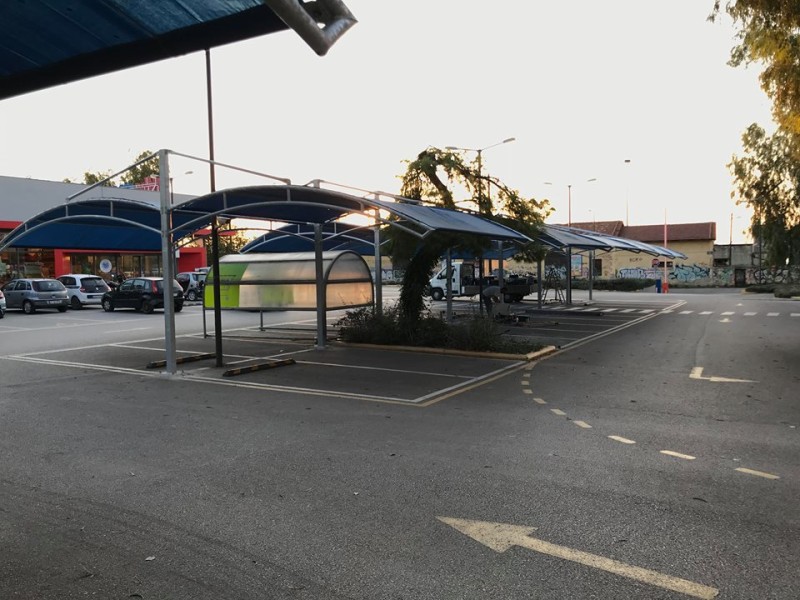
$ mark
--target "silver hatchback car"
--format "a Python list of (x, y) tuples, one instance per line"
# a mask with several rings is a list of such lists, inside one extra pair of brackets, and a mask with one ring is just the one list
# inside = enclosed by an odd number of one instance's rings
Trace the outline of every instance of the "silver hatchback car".
[(69, 304), (67, 291), (63, 284), (56, 279), (34, 278), (12, 279), (1, 289), (6, 299), (7, 308), (20, 308), (27, 314), (33, 314), (37, 309), (46, 308), (54, 308), (61, 312), (65, 312)]

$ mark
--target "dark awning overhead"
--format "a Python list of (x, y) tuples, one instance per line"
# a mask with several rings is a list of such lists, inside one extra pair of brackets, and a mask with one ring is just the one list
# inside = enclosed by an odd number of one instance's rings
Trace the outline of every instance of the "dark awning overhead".
[(319, 55), (324, 55), (330, 47), (356, 20), (341, 0), (319, 0), (312, 2), (292, 0), (106, 0), (6, 0), (0, 3), (0, 99), (230, 43), (293, 28)]

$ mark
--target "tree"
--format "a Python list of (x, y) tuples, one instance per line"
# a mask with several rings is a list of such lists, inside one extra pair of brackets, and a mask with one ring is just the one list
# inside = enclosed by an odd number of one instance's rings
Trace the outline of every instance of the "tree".
[[(773, 103), (773, 118), (789, 137), (793, 152), (800, 154), (800, 4), (795, 0), (727, 0), (725, 10), (740, 27), (737, 36), (740, 42), (732, 49), (730, 64), (734, 66), (762, 63), (765, 67), (760, 76), (761, 86)], [(713, 20), (721, 10), (722, 0), (715, 0), (714, 9), (709, 19)]]
[[(459, 153), (430, 147), (420, 153), (414, 161), (407, 161), (407, 169), (402, 178), (401, 194), (409, 198), (424, 199), (443, 207), (452, 209), (463, 203), (482, 216), (501, 223), (533, 238), (549, 211), (547, 200), (524, 199), (518, 191), (508, 187), (498, 180), (479, 171), (477, 162), (466, 164)], [(482, 237), (447, 234), (432, 236), (421, 243), (416, 237), (403, 231), (390, 228), (392, 262), (406, 266), (399, 304), (400, 317), (412, 323), (418, 320), (424, 307), (422, 295), (431, 273), (437, 262), (448, 249), (469, 252), (476, 256), (489, 249), (489, 241)], [(534, 260), (544, 253), (536, 243), (520, 249), (519, 256)], [(465, 201), (457, 202), (450, 189), (451, 184), (463, 188), (469, 196)], [(493, 185), (495, 196), (490, 194)]]
[[(158, 177), (159, 173), (159, 168), (158, 157), (154, 156), (152, 159), (134, 167), (123, 173), (120, 177), (119, 183), (115, 179), (110, 179), (103, 185), (110, 186), (116, 186), (120, 183), (124, 185), (135, 185), (143, 183), (147, 177)], [(82, 184), (91, 185), (108, 178), (112, 172), (104, 171), (93, 172), (85, 171)], [(152, 152), (145, 150), (134, 159), (134, 164), (142, 160), (153, 154)], [(77, 183), (69, 178), (61, 180), (65, 183)]]
[[(151, 157), (150, 160), (129, 169), (120, 176), (122, 184), (133, 185), (144, 183), (145, 179), (149, 177), (159, 177), (159, 166), (158, 155)], [(154, 154), (151, 151), (145, 150), (134, 159), (134, 163), (136, 163)]]
[(744, 203), (755, 211), (750, 228), (753, 236), (765, 245), (767, 252), (767, 261), (770, 266), (782, 266), (788, 264), (798, 264), (800, 256), (800, 197), (798, 193), (800, 186), (800, 164), (792, 148), (791, 136), (779, 128), (771, 137), (758, 124), (752, 124), (741, 137), (745, 154), (741, 157), (734, 155), (729, 166), (736, 182), (737, 203)]
[[(243, 230), (232, 230), (230, 222), (220, 226), (218, 239), (219, 255), (220, 257), (225, 255), (238, 253), (240, 249), (246, 245), (250, 240), (244, 233)], [(206, 248), (207, 260), (207, 264), (212, 264), (213, 259), (212, 255), (211, 238), (209, 234)]]

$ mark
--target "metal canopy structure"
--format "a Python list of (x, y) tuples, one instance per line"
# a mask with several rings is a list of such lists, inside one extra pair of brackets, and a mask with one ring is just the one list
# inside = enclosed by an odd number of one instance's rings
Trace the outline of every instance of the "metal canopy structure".
[[(195, 231), (212, 225), (219, 218), (245, 218), (299, 224), (313, 229), (315, 252), (321, 265), (323, 246), (323, 227), (333, 227), (338, 220), (349, 215), (358, 215), (373, 219), (375, 265), (381, 265), (380, 224), (386, 223), (424, 239), (438, 231), (444, 231), (483, 236), (493, 240), (529, 243), (530, 238), (512, 229), (479, 216), (448, 209), (426, 206), (410, 199), (407, 203), (359, 197), (316, 187), (289, 185), (251, 186), (218, 191), (175, 205), (169, 193), (168, 150), (159, 150), (160, 206), (136, 201), (105, 197), (75, 200), (43, 212), (17, 227), (3, 241), (0, 247), (65, 247), (102, 250), (161, 250), (164, 278), (173, 279), (172, 257), (177, 242)], [(167, 371), (176, 372), (174, 317), (171, 302), (165, 304)], [(324, 298), (321, 297), (317, 310), (317, 344), (324, 347), (327, 329)], [(382, 301), (379, 284), (374, 298), (378, 307)], [(94, 185), (92, 189), (107, 193), (106, 189)]]
[(544, 243), (554, 248), (563, 250), (568, 248), (573, 249), (593, 251), (599, 250), (603, 251), (622, 250), (639, 253), (643, 253), (675, 259), (675, 258), (686, 259), (686, 255), (670, 249), (620, 237), (607, 235), (571, 227), (556, 225), (543, 225), (539, 239)]
[(138, 0), (134, 3), (129, 0), (14, 0), (0, 3), (0, 99), (6, 98), (86, 78), (280, 31), (292, 29), (319, 55), (325, 55), (334, 42), (357, 21), (341, 0), (319, 0), (312, 2), (292, 0)]

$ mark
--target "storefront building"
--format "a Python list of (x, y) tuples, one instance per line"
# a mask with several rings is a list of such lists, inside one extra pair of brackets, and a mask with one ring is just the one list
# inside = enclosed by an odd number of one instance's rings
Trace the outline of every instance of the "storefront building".
[[(56, 277), (69, 273), (97, 274), (107, 280), (119, 280), (133, 276), (159, 276), (163, 273), (161, 252), (114, 252), (78, 250), (66, 248), (7, 248), (0, 252), (0, 284), (15, 277)], [(28, 219), (44, 211), (64, 203), (69, 196), (85, 188), (85, 185), (0, 176), (0, 240)], [(176, 272), (189, 271), (206, 266), (206, 250), (201, 239), (182, 247), (176, 254)], [(94, 197), (120, 198), (148, 202), (158, 207), (160, 200), (159, 192), (111, 187), (101, 187), (91, 191)]]

